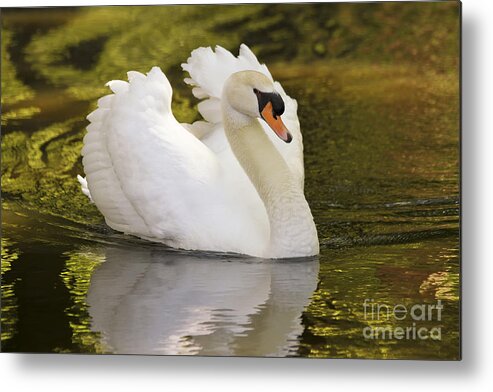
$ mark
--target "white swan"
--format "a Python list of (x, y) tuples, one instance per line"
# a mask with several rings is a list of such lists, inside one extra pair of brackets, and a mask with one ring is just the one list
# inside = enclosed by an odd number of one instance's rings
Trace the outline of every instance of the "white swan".
[(179, 124), (171, 112), (172, 89), (166, 77), (156, 66), (146, 75), (136, 72), (128, 72), (129, 82), (112, 81), (107, 84), (114, 93), (99, 99), (97, 109), (87, 117), (90, 122), (82, 150), (85, 178), (79, 177), (83, 192), (90, 197), (104, 216), (107, 224), (114, 229), (149, 240), (162, 242), (174, 248), (238, 253), (267, 258), (305, 257), (318, 254), (319, 246), (315, 225), (303, 191), (304, 172), (302, 139), (297, 116), (297, 103), (286, 94), (279, 83), (274, 82), (266, 66), (261, 65), (247, 46), (241, 45), (238, 58), (221, 47), (196, 49), (183, 67), (191, 76), (186, 82), (194, 86), (193, 94), (200, 99), (199, 110), (205, 120), (190, 124)]

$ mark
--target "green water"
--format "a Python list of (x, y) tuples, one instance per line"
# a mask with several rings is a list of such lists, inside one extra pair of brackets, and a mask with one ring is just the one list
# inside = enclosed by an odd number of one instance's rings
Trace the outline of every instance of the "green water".
[[(2, 351), (41, 352), (126, 353), (334, 357), (339, 358), (404, 358), (453, 359), (460, 358), (459, 162), (458, 8), (455, 2), (411, 4), (393, 4), (190, 7), (117, 7), (2, 10)], [(81, 193), (75, 176), (83, 173), (80, 154), (88, 113), (94, 108), (107, 80), (124, 78), (127, 70), (147, 71), (154, 65), (162, 66), (175, 90), (173, 108), (178, 119), (187, 123), (197, 118), (196, 103), (185, 83), (179, 66), (196, 46), (221, 44), (235, 53), (241, 41), (249, 44), (298, 104), (305, 148), (306, 194), (317, 226), (322, 252), (316, 259), (270, 262), (224, 255), (175, 251), (120, 234), (107, 227), (97, 209)], [(373, 338), (364, 335), (375, 327), (440, 330), (439, 339), (413, 337)], [(435, 309), (426, 320), (388, 318), (384, 308), (438, 305), (443, 307), (439, 318)], [(382, 308), (377, 319), (366, 302)]]

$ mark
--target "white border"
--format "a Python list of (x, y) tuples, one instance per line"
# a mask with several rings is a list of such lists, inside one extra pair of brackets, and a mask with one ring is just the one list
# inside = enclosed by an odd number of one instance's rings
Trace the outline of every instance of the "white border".
[[(492, 299), (493, 260), (490, 250), (493, 216), (493, 187), (491, 182), (493, 170), (492, 78), (493, 2), (484, 0), (463, 0), (463, 172), (463, 227), (463, 362), (336, 360), (166, 357), (64, 355), (40, 355), (0, 354), (0, 389), (5, 390), (28, 388), (33, 390), (68, 391), (108, 390), (129, 391), (188, 391), (259, 390), (308, 392), (337, 390), (341, 388), (362, 391), (396, 390), (401, 391), (421, 391), (488, 390), (493, 383), (491, 374), (492, 338)], [(164, 1), (46, 1), (38, 3), (19, 0), (2, 0), (2, 6), (23, 6), (157, 4), (173, 3)], [(197, 1), (190, 1), (186, 3), (204, 3)]]

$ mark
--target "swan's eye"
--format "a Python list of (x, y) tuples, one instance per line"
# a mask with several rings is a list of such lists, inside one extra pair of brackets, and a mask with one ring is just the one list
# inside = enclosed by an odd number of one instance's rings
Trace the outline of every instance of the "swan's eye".
[(262, 92), (255, 88), (253, 90), (257, 97), (259, 106), (259, 112), (261, 113), (270, 101), (272, 109), (272, 114), (275, 120), (277, 116), (281, 116), (284, 112), (285, 108), (284, 103), (280, 95), (276, 92), (266, 93), (268, 92)]

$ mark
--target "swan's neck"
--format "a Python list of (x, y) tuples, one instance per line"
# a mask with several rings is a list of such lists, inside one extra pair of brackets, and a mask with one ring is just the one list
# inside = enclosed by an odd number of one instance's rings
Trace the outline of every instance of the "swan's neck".
[(266, 257), (275, 258), (312, 256), (318, 253), (318, 240), (315, 227), (310, 209), (298, 182), (294, 179), (290, 170), (282, 156), (271, 142), (257, 119), (242, 114), (232, 108), (228, 103), (223, 100), (223, 117), (226, 136), (236, 157), (256, 189), (265, 206), (270, 224), (270, 237), (269, 246), (266, 250)]

